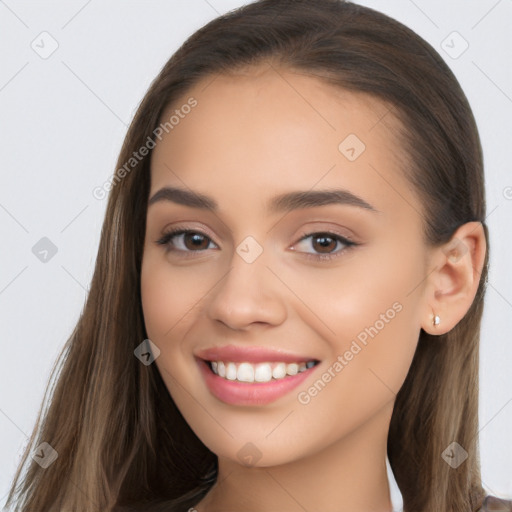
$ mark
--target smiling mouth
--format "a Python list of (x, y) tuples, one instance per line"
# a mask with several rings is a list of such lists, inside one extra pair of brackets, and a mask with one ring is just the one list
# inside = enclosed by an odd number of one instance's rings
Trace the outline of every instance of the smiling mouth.
[(204, 360), (214, 375), (230, 381), (235, 381), (249, 383), (262, 383), (282, 380), (303, 372), (319, 364), (319, 360), (301, 361), (292, 363), (276, 362), (251, 363), (247, 362), (217, 361), (212, 361)]

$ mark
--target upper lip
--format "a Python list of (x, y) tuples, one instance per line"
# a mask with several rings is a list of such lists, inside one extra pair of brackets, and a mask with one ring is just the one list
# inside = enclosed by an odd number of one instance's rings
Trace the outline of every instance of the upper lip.
[(314, 361), (318, 361), (313, 357), (305, 356), (278, 349), (272, 349), (267, 347), (253, 346), (244, 346), (226, 345), (224, 346), (216, 346), (201, 350), (196, 352), (196, 356), (204, 360), (211, 361), (238, 362), (260, 363), (263, 362), (283, 362), (288, 363)]

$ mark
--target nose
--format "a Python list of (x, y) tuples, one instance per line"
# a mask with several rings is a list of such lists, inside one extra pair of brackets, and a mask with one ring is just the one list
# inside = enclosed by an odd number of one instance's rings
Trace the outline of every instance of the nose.
[(263, 252), (255, 261), (250, 263), (244, 260), (238, 253), (234, 253), (229, 271), (212, 290), (211, 299), (207, 309), (208, 317), (215, 322), (221, 322), (232, 329), (239, 330), (248, 330), (252, 324), (269, 324), (275, 326), (283, 322), (286, 317), (286, 306), (284, 301), (286, 288), (283, 284), (267, 266), (267, 262)]

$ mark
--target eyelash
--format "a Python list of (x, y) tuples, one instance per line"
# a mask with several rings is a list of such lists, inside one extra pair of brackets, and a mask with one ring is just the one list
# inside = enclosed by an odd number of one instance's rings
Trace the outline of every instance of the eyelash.
[[(343, 254), (352, 248), (360, 244), (354, 242), (346, 237), (339, 234), (327, 231), (317, 231), (315, 232), (303, 233), (297, 242), (297, 244), (308, 238), (320, 235), (323, 235), (334, 240), (341, 242), (346, 247), (334, 253), (320, 254), (303, 253), (307, 259), (312, 259), (316, 261), (330, 261), (341, 256)], [(180, 228), (176, 228), (163, 234), (162, 238), (156, 241), (157, 245), (167, 246), (167, 251), (174, 251), (177, 249), (172, 249), (170, 243), (173, 238), (180, 235), (193, 233), (202, 235), (214, 243), (209, 236), (201, 231)], [(185, 257), (193, 257), (190, 253), (206, 251), (206, 249), (195, 251), (188, 251), (176, 250), (179, 252), (183, 252), (187, 254)]]

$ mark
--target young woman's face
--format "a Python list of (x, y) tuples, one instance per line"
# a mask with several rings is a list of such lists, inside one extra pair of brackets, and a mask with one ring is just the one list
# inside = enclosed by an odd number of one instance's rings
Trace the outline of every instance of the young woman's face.
[[(190, 427), (214, 453), (238, 462), (261, 466), (282, 464), (328, 448), (363, 430), (384, 444), (395, 398), (409, 370), (428, 305), (425, 290), (429, 254), (422, 237), (421, 205), (403, 176), (404, 156), (390, 129), (394, 122), (388, 108), (376, 100), (332, 87), (308, 75), (263, 67), (241, 74), (204, 79), (164, 113), (163, 122), (176, 115), (152, 153), (150, 199), (165, 187), (182, 190), (182, 194), (162, 193), (148, 206), (141, 284), (143, 310), (148, 337), (161, 351), (155, 362), (171, 395)], [(187, 204), (192, 193), (208, 197), (214, 209)], [(293, 374), (304, 366), (309, 361), (320, 362), (304, 372), (282, 378), (283, 371)], [(204, 359), (218, 361), (217, 372), (227, 371), (227, 376), (216, 376)], [(161, 242), (166, 233), (174, 229), (187, 231)], [(341, 191), (326, 201), (318, 193)], [(235, 355), (221, 350), (232, 345), (241, 351)], [(261, 355), (255, 347), (276, 353)], [(293, 193), (290, 200), (275, 199)]]

